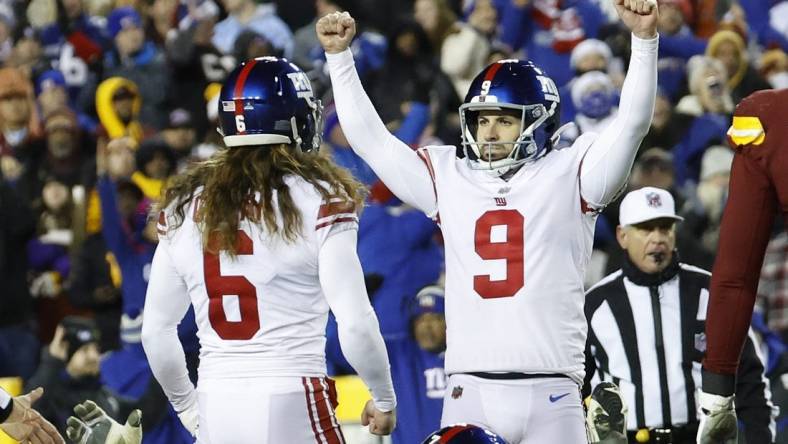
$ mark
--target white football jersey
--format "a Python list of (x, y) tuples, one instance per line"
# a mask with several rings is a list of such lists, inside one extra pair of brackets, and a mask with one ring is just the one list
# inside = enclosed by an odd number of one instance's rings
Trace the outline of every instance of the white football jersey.
[(591, 253), (596, 215), (585, 206), (580, 195), (579, 170), (582, 159), (592, 139), (581, 137), (571, 148), (553, 151), (537, 161), (523, 166), (508, 182), (486, 172), (469, 168), (465, 159), (457, 158), (453, 146), (433, 146), (420, 149), (419, 156), (425, 161), (432, 177), (437, 198), (437, 213), (433, 216), (440, 224), (445, 243), (447, 344), (445, 373), (481, 372), (562, 373), (581, 383), (584, 369), (584, 351), (587, 329), (584, 313), (583, 275)]
[[(237, 255), (234, 260), (225, 253), (214, 255), (203, 250), (200, 230), (195, 218), (199, 218), (199, 195), (188, 205), (183, 225), (170, 229), (174, 221), (170, 208), (159, 216), (160, 248), (166, 248), (179, 275), (185, 282), (195, 312), (201, 349), (199, 370), (201, 377), (288, 376), (325, 375), (325, 330), (329, 307), (322, 292), (318, 276), (318, 253), (323, 243), (330, 235), (349, 229), (357, 229), (358, 219), (352, 202), (336, 198), (327, 202), (312, 185), (299, 177), (290, 176), (285, 179), (294, 202), (302, 216), (301, 236), (290, 244), (277, 234), (273, 236), (266, 231), (263, 223), (253, 223), (247, 218), (241, 222), (237, 242)], [(260, 210), (251, 203), (244, 212), (248, 215)], [(278, 209), (274, 193), (273, 206)]]

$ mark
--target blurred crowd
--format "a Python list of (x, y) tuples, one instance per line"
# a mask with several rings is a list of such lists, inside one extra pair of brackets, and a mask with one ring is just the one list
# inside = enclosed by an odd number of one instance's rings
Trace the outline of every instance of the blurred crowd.
[[(333, 109), (325, 58), (314, 32), (316, 18), (333, 11), (350, 10), (361, 28), (352, 46), (357, 68), (377, 110), (395, 135), (413, 147), (436, 143), (460, 145), (458, 108), (473, 77), (490, 61), (528, 57), (541, 66), (560, 88), (562, 122), (576, 124), (563, 134), (566, 142), (606, 124), (615, 112), (631, 42), (609, 0), (281, 0), (0, 0), (0, 286), (0, 376), (15, 376), (46, 389), (41, 409), (62, 431), (74, 403), (91, 398), (114, 417), (125, 417), (131, 408), (142, 407), (146, 427), (145, 442), (191, 442), (149, 370), (140, 342), (142, 311), (151, 259), (156, 245), (156, 221), (148, 216), (168, 179), (194, 161), (206, 159), (223, 146), (216, 130), (220, 82), (240, 61), (261, 56), (286, 56), (307, 72), (324, 106), (324, 155), (331, 157), (371, 188), (368, 205), (360, 219), (359, 250), (369, 292), (389, 348), (395, 377), (423, 388), (431, 400), (443, 399), (445, 374), (414, 374), (409, 359), (442, 370), (442, 360), (429, 364), (429, 356), (440, 356), (440, 323), (413, 322), (426, 312), (441, 314), (434, 298), (415, 298), (420, 289), (440, 281), (443, 264), (440, 231), (426, 216), (402, 205), (349, 148)], [(678, 226), (677, 241), (683, 262), (711, 269), (733, 156), (725, 138), (735, 103), (757, 89), (788, 87), (788, 0), (660, 0), (659, 90), (654, 117), (629, 179), (629, 191), (650, 185), (671, 191), (685, 221)], [(781, 383), (783, 343), (788, 337), (788, 239), (778, 221), (764, 266), (757, 317), (763, 331), (775, 396), (786, 390)], [(587, 286), (620, 267), (623, 256), (615, 237), (619, 204), (613, 203), (599, 216)], [(179, 327), (193, 379), (200, 354), (192, 312)], [(350, 371), (334, 341), (329, 327), (329, 364), (335, 373)], [(107, 150), (108, 141), (123, 137), (123, 142)], [(431, 420), (414, 412), (411, 421)], [(421, 340), (413, 342), (414, 332), (421, 329)]]

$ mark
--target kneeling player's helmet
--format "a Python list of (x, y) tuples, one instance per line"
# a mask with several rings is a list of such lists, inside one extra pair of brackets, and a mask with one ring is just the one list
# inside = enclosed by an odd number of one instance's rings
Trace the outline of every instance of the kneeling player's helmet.
[[(555, 142), (554, 137), (560, 125), (560, 100), (558, 90), (553, 80), (531, 61), (511, 60), (496, 61), (480, 72), (473, 81), (460, 110), (463, 150), (471, 168), (497, 170), (502, 173), (517, 165), (535, 160), (548, 152)], [(508, 157), (492, 161), (482, 159), (480, 146), (486, 144), (476, 140), (477, 124), (479, 112), (484, 110), (503, 111), (514, 111), (520, 118), (520, 135)], [(497, 144), (508, 142), (491, 142)]]
[(495, 433), (477, 426), (465, 424), (457, 424), (445, 427), (429, 435), (421, 444), (507, 444), (505, 440)]
[(252, 146), (271, 144), (295, 144), (306, 152), (319, 149), (322, 132), (322, 104), (314, 98), (310, 80), (300, 68), (286, 59), (273, 57), (261, 57), (244, 62), (229, 75), (222, 86), (218, 105), (220, 129), (227, 147)]

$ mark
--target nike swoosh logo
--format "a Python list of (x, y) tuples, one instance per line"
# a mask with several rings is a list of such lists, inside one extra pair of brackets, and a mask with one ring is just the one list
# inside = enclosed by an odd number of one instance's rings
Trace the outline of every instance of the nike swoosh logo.
[(563, 393), (565, 394), (557, 395), (550, 395), (549, 397), (549, 401), (552, 403), (554, 403), (563, 398), (569, 395), (571, 393)]

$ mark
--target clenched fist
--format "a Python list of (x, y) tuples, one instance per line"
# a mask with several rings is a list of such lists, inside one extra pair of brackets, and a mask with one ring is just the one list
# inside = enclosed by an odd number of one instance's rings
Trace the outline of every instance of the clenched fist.
[(319, 41), (326, 53), (332, 54), (339, 53), (348, 48), (356, 32), (355, 21), (348, 12), (334, 12), (324, 16), (316, 23), (316, 30)]
[(624, 24), (633, 34), (642, 39), (650, 39), (657, 36), (657, 25), (659, 14), (658, 8), (656, 0), (614, 0), (614, 4), (618, 14)]

